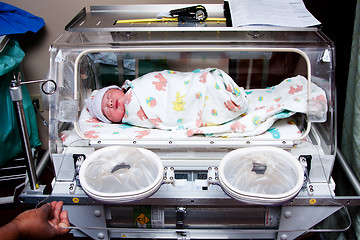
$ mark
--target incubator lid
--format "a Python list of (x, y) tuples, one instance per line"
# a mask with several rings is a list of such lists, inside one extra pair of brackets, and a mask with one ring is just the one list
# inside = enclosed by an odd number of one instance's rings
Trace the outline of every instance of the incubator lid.
[[(316, 27), (292, 27), (270, 26), (266, 25), (262, 26), (250, 26), (232, 27), (231, 18), (227, 2), (223, 4), (201, 4), (206, 8), (208, 15), (208, 20), (196, 22), (166, 21), (151, 21), (159, 16), (164, 15), (174, 9), (189, 7), (189, 4), (163, 4), (90, 6), (90, 11), (84, 8), (65, 26), (65, 31), (61, 37), (54, 42), (53, 47), (73, 47), (80, 46), (85, 49), (87, 45), (94, 48), (94, 44), (115, 43), (122, 45), (131, 44), (131, 45), (152, 44), (158, 43), (168, 45), (175, 44), (186, 45), (195, 43), (245, 43), (246, 45), (254, 43), (270, 44), (271, 46), (278, 45), (312, 45), (316, 44), (320, 46), (329, 45), (333, 46), (333, 42)], [(150, 20), (150, 21), (132, 22), (132, 20)], [(111, 38), (107, 35), (111, 32)], [(133, 13), (136, 8), (136, 14)]]
[(151, 4), (149, 5), (118, 5), (96, 6), (91, 6), (88, 13), (84, 7), (65, 27), (65, 31), (76, 32), (103, 31), (110, 31), (114, 32), (119, 31), (130, 31), (134, 30), (139, 31), (183, 31), (185, 27), (187, 31), (193, 29), (205, 28), (209, 30), (221, 27), (226, 27), (226, 23), (224, 15), (223, 4), (203, 4), (208, 14), (209, 18), (203, 22), (195, 21), (182, 21), (160, 20), (164, 18), (168, 17), (171, 10), (189, 7), (189, 4)]
[(193, 5), (185, 4), (155, 4), (133, 5), (117, 5), (95, 6), (90, 6), (90, 12), (84, 8), (65, 26), (65, 30), (71, 32), (96, 32), (143, 31), (147, 32), (152, 31), (204, 31), (230, 31), (234, 30), (249, 31), (316, 31), (318, 27), (289, 27), (267, 26), (252, 26), (232, 27), (230, 12), (227, 1), (223, 4), (201, 4), (206, 10), (208, 18), (203, 21), (177, 21), (167, 20), (170, 12), (176, 9), (187, 8)]

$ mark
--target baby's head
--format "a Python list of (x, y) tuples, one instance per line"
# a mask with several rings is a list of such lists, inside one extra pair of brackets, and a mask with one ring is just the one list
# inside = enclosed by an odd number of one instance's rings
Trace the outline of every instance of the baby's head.
[(122, 119), (125, 113), (124, 99), (125, 93), (117, 86), (109, 86), (98, 90), (95, 94), (85, 101), (87, 107), (90, 113), (90, 115), (98, 119), (103, 122), (107, 123), (116, 122), (121, 122)]

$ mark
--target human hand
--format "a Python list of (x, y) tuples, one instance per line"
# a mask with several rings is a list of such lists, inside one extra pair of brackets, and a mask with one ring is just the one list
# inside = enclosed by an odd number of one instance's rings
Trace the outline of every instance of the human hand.
[(33, 239), (50, 239), (60, 235), (67, 234), (70, 230), (65, 227), (69, 227), (70, 225), (68, 218), (68, 214), (66, 210), (62, 210), (63, 204), (62, 200), (58, 202), (54, 201), (51, 204), (49, 203), (43, 205), (39, 208), (26, 211), (18, 215), (11, 223), (15, 224), (19, 232), (20, 238)]

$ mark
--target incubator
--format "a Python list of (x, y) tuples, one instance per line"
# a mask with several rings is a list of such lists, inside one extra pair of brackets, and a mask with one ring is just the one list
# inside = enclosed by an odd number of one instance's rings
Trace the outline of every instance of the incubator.
[[(161, 21), (137, 22), (130, 19), (148, 19), (160, 12), (168, 12), (182, 5), (93, 6), (88, 13), (85, 8), (65, 27), (66, 31), (50, 46), (50, 77), (57, 83), (57, 91), (49, 96), (50, 116), (50, 153), (56, 175), (52, 182), (52, 192), (48, 195), (25, 190), (20, 197), (26, 202), (62, 200), (69, 214), (74, 236), (89, 236), (95, 239), (124, 238), (189, 239), (293, 239), (304, 233), (319, 230), (319, 223), (335, 213), (344, 209), (341, 203), (334, 200), (335, 184), (331, 176), (336, 153), (334, 64), (334, 44), (318, 28), (230, 27), (221, 5), (205, 5), (208, 17), (205, 21), (183, 22)], [(248, 99), (245, 112), (219, 126), (201, 124), (188, 135), (189, 128), (168, 129), (150, 128), (122, 123), (104, 123), (90, 115), (85, 103), (97, 89), (113, 85), (122, 86), (126, 80), (135, 81), (151, 73), (171, 72), (191, 73), (206, 69), (220, 70), (242, 88)], [(183, 108), (190, 108), (203, 94), (187, 100)], [(215, 116), (221, 115), (225, 107), (221, 104), (211, 113)], [(179, 89), (193, 79), (176, 79)], [(169, 105), (177, 101), (176, 96), (169, 96)], [(150, 87), (143, 92), (152, 93)], [(167, 78), (167, 85), (173, 79)], [(230, 127), (217, 129), (225, 125)], [(218, 88), (227, 87), (220, 84)]]

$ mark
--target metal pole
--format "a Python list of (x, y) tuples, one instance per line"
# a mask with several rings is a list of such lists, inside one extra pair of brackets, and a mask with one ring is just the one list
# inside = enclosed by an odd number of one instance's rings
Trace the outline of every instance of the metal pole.
[(360, 184), (357, 178), (351, 168), (348, 164), (344, 156), (338, 147), (336, 154), (337, 152), (337, 159), (338, 159), (340, 164), (349, 180), (353, 187), (356, 193), (356, 194), (360, 196)]
[(50, 152), (48, 148), (42, 157), (39, 163), (37, 164), (36, 169), (36, 175), (39, 176), (41, 175), (48, 162), (50, 159)]
[(20, 83), (20, 79), (21, 77), (20, 72), (18, 78), (14, 77), (10, 84), (10, 95), (17, 113), (20, 131), (22, 147), (26, 155), (26, 166), (31, 190), (35, 190), (38, 189), (38, 184), (35, 166), (30, 143), (27, 126), (24, 111), (22, 99), (23, 99)]

